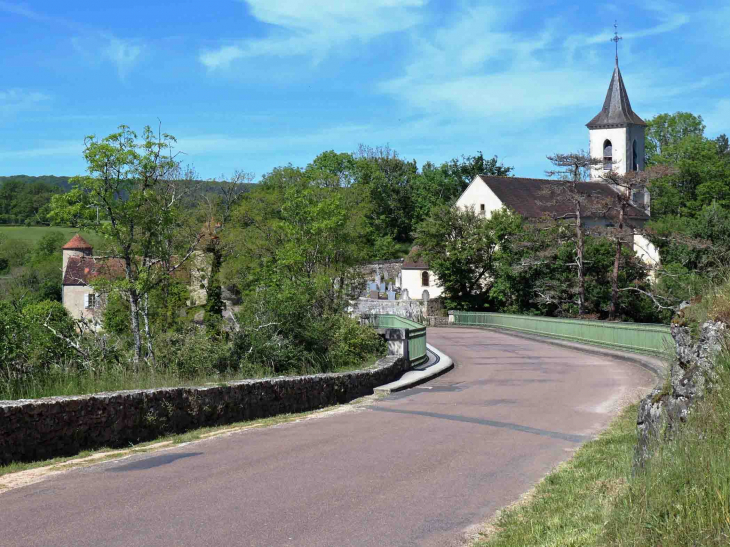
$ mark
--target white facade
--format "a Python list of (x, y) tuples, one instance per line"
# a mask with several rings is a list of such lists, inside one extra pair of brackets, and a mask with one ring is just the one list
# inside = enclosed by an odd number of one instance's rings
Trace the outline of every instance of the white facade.
[(488, 218), (490, 217), (493, 211), (501, 209), (504, 206), (502, 202), (487, 185), (477, 175), (456, 202), (456, 207), (463, 209), (470, 208)]
[[(621, 174), (625, 174), (631, 170), (643, 171), (645, 167), (645, 153), (644, 126), (631, 124), (624, 127), (599, 128), (589, 129), (589, 152), (591, 157), (601, 160), (601, 164), (593, 166), (591, 172), (591, 180), (600, 181), (608, 170)], [(606, 154), (606, 147), (610, 144), (610, 161)], [(603, 160), (607, 160), (604, 167)]]
[(87, 285), (64, 285), (62, 289), (62, 302), (71, 317), (75, 319), (84, 319), (94, 321), (100, 321), (103, 309), (102, 299), (101, 295), (95, 294), (93, 288)]
[[(410, 299), (418, 300), (422, 299), (424, 295), (424, 291), (427, 291), (429, 299), (440, 297), (443, 292), (443, 288), (439, 284), (437, 278), (432, 271), (421, 269), (405, 269), (401, 270), (402, 282), (401, 290), (408, 290), (408, 295)], [(423, 273), (427, 274), (427, 280), (424, 277)], [(423, 284), (425, 280), (428, 284)]]

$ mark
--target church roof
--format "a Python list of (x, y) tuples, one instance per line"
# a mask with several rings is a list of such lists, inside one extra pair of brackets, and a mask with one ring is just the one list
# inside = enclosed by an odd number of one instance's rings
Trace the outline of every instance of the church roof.
[[(574, 210), (573, 204), (564, 199), (560, 199), (560, 193), (559, 188), (566, 183), (558, 180), (520, 178), (479, 175), (480, 179), (484, 182), (503, 204), (523, 217), (536, 219), (545, 216), (569, 218), (573, 216)], [(589, 210), (604, 210), (608, 208), (608, 204), (613, 204), (616, 196), (616, 191), (607, 182), (581, 182), (576, 185), (586, 199), (585, 207), (585, 218), (595, 217), (597, 214), (590, 214)], [(645, 212), (634, 206), (630, 206), (626, 214), (629, 219), (648, 220), (649, 216)], [(611, 218), (614, 214), (610, 212), (607, 216)]]
[(75, 234), (62, 248), (62, 249), (69, 250), (83, 250), (87, 249), (91, 250), (92, 246), (87, 242), (78, 234)]
[(616, 64), (602, 110), (587, 124), (588, 129), (618, 126), (630, 124), (646, 126), (646, 124), (638, 115), (633, 112), (618, 64), (618, 60), (616, 60)]

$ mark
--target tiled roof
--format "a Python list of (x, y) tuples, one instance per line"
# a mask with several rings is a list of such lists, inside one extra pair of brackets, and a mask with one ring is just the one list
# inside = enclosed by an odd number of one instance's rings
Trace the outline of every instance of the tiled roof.
[(414, 246), (410, 251), (408, 255), (403, 262), (401, 269), (407, 269), (428, 270), (429, 266), (422, 257), (415, 258), (419, 250), (420, 250), (418, 246)]
[[(480, 175), (480, 179), (486, 184), (504, 205), (526, 218), (538, 218), (548, 215), (552, 217), (570, 217), (574, 210), (573, 205), (565, 200), (559, 200), (560, 188), (565, 182), (554, 180), (488, 176)], [(586, 212), (586, 218), (591, 217), (590, 210), (606, 210), (608, 204), (613, 204), (617, 193), (608, 183), (600, 182), (580, 182), (577, 186), (586, 196), (586, 204), (583, 208)], [(649, 216), (644, 212), (631, 205), (627, 213), (628, 218), (640, 220), (648, 220)], [(614, 217), (615, 213), (608, 213), (608, 218)]]
[(72, 239), (65, 244), (62, 248), (68, 250), (91, 250), (92, 246), (87, 242), (78, 234), (77, 234), (72, 237)]
[(590, 128), (596, 128), (620, 126), (628, 124), (632, 124), (645, 126), (646, 124), (640, 117), (633, 112), (617, 61), (612, 78), (604, 103), (602, 110), (586, 125)]
[(63, 280), (63, 285), (86, 285), (92, 280), (100, 276), (109, 279), (118, 279), (124, 277), (124, 260), (116, 258), (109, 258), (103, 259), (91, 257), (69, 257)]
[[(88, 285), (93, 279), (101, 277), (105, 279), (114, 280), (122, 279), (125, 275), (125, 264), (123, 259), (119, 258), (113, 258), (91, 257), (84, 256), (82, 257), (69, 257), (63, 279), (62, 285)], [(174, 279), (189, 283), (191, 278), (190, 273), (191, 264), (187, 263), (174, 271), (171, 275)]]

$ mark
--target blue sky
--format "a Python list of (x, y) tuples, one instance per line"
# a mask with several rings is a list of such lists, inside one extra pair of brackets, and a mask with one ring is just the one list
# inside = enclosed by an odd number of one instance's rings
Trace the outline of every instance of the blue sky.
[(322, 150), (354, 151), (358, 144), (388, 144), (404, 157), (438, 162), (479, 150), (498, 155), (521, 176), (543, 176), (546, 154), (588, 148), (586, 122), (599, 111), (613, 70), (612, 22), (619, 21), (621, 67), (634, 110), (645, 119), (662, 112), (689, 111), (705, 117), (708, 137), (730, 131), (730, 4), (726, 0), (691, 2), (648, 0), (640, 2), (521, 0), (470, 1), (422, 0), (187, 0), (65, 1), (40, 0), (22, 3), (0, 0), (0, 175), (83, 174), (82, 141), (87, 134), (107, 135), (122, 123), (138, 130), (161, 119), (164, 130), (178, 137), (178, 148), (204, 179), (244, 170), (260, 175), (287, 163), (304, 166)]

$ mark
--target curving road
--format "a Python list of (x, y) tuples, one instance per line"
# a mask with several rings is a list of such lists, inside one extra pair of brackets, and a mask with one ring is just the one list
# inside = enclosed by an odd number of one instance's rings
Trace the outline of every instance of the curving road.
[(453, 371), (424, 385), (358, 407), (321, 418), (248, 431), (69, 472), (0, 495), (0, 543), (5, 546), (227, 546), (435, 546), (459, 544), (467, 528), (484, 521), (499, 508), (517, 499), (548, 471), (606, 425), (619, 405), (656, 382), (650, 373), (630, 363), (490, 331), (467, 329), (428, 329), (429, 342), (453, 358), (457, 365)]

